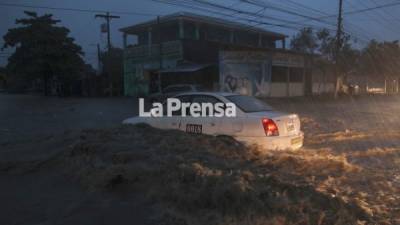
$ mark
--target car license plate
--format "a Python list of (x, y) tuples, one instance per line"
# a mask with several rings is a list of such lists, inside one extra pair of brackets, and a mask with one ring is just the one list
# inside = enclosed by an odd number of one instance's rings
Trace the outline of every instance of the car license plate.
[(186, 127), (186, 131), (187, 133), (202, 134), (202, 125), (192, 124), (187, 124)]
[(287, 131), (290, 132), (295, 130), (294, 121), (292, 120), (286, 124)]
[(302, 138), (300, 137), (295, 138), (291, 139), (291, 145), (296, 145), (301, 143), (302, 142)]

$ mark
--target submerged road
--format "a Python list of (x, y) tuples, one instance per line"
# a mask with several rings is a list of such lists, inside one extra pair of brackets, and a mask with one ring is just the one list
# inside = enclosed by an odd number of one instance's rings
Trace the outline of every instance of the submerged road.
[(66, 98), (50, 97), (27, 95), (14, 95), (0, 94), (0, 144), (26, 141), (30, 141), (36, 138), (42, 138), (47, 136), (60, 134), (69, 130), (73, 130), (91, 128), (98, 128), (114, 126), (121, 123), (123, 119), (133, 116), (138, 114), (138, 103), (137, 99), (124, 97), (114, 98)]

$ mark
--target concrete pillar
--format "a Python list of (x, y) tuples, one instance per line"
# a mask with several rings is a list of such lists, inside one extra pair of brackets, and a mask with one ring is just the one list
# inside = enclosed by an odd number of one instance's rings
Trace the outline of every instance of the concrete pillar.
[(123, 33), (123, 47), (126, 48), (127, 46), (127, 38), (128, 34), (127, 33)]
[(152, 43), (152, 28), (150, 28), (152, 27), (148, 28), (148, 55), (149, 55), (153, 54), (151, 53)]
[[(306, 72), (307, 68), (306, 70), (307, 66), (305, 65), (304, 64), (302, 76), (303, 92), (303, 96), (306, 96), (306, 92), (307, 94), (306, 89), (307, 86), (306, 81)], [(312, 83), (311, 85), (311, 90), (312, 88)], [(312, 89), (311, 92), (312, 94)], [(311, 74), (310, 76), (312, 76)]]
[(184, 24), (182, 19), (179, 19), (179, 39), (183, 39), (184, 37)]
[(195, 25), (195, 40), (200, 40), (200, 26), (197, 22)]
[(287, 71), (286, 74), (287, 78), (287, 82), (286, 87), (287, 87), (286, 92), (287, 97), (290, 97), (290, 67), (287, 67)]
[(285, 38), (283, 39), (282, 40), (282, 48), (285, 49), (286, 49), (286, 42)]
[(233, 45), (234, 41), (234, 30), (231, 30), (230, 33), (230, 43), (232, 43)]

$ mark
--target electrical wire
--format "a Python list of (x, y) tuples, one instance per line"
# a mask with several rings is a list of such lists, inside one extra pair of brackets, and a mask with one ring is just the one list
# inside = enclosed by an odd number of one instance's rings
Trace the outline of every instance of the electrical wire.
[(42, 9), (57, 10), (66, 11), (70, 11), (86, 13), (105, 13), (107, 12), (115, 14), (126, 15), (145, 16), (150, 16), (154, 17), (155, 16), (159, 16), (156, 14), (137, 12), (115, 11), (102, 10), (94, 9), (85, 9), (71, 8), (53, 7), (34, 5), (17, 4), (13, 3), (0, 3), (0, 6), (10, 7), (25, 8)]
[[(380, 15), (379, 12), (375, 12), (375, 14), (371, 12), (365, 12), (371, 17), (376, 19), (374, 21), (380, 25), (393, 33), (397, 33), (396, 29), (395, 31), (390, 25), (389, 27), (390, 21)], [(358, 1), (358, 3), (364, 7), (369, 7), (365, 2), (365, 0), (361, 1)], [(350, 0), (345, 0), (350, 6), (356, 9), (356, 6), (349, 1)]]

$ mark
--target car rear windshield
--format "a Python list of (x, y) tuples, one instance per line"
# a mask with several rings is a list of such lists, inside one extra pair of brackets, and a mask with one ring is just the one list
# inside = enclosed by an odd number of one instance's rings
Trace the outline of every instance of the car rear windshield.
[(195, 85), (197, 86), (193, 86), (195, 87), (195, 91), (201, 92), (205, 92), (206, 90), (203, 86), (199, 85)]
[(235, 95), (233, 96), (227, 96), (226, 98), (229, 100), (242, 110), (242, 111), (247, 112), (254, 112), (271, 111), (274, 109), (273, 108), (264, 102), (257, 99), (253, 97), (247, 96)]

